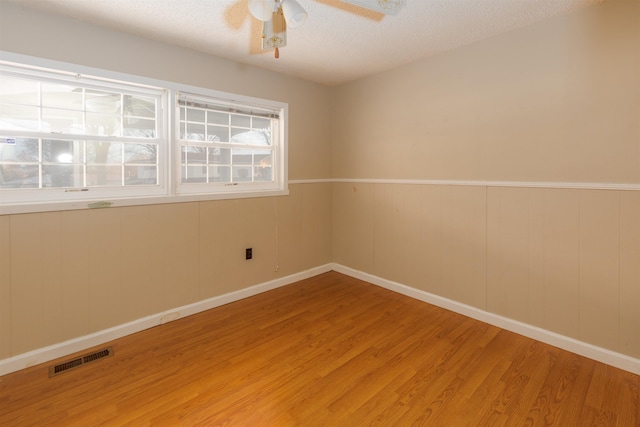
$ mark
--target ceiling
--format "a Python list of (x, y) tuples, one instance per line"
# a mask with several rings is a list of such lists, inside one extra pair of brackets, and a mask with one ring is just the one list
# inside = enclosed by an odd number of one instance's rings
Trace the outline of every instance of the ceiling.
[(336, 0), (297, 0), (308, 11), (308, 18), (302, 27), (288, 30), (288, 45), (280, 50), (280, 59), (275, 59), (272, 51), (262, 51), (260, 37), (261, 23), (249, 14), (246, 0), (0, 0), (55, 14), (65, 15), (79, 20), (244, 63), (330, 85), (337, 85), (519, 28), (603, 0), (406, 0), (406, 6), (395, 16), (387, 16)]

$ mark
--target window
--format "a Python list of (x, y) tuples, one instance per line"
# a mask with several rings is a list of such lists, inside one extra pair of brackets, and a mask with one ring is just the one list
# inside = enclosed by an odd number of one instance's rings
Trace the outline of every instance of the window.
[(286, 104), (235, 95), (204, 89), (3, 53), (3, 57), (17, 57), (26, 61), (0, 62), (0, 213), (8, 213), (6, 206), (75, 202), (74, 208), (83, 207), (76, 202), (108, 200), (123, 205), (286, 194)]
[(278, 148), (281, 144), (280, 109), (254, 105), (230, 104), (215, 99), (180, 93), (177, 97), (178, 123), (176, 127), (178, 144), (180, 153), (180, 192), (201, 192), (205, 188), (210, 188), (214, 191), (237, 191), (276, 188), (279, 181), (277, 166), (281, 161)]
[(166, 145), (161, 112), (164, 93), (163, 89), (106, 81), (82, 75), (3, 65), (0, 76), (0, 187), (2, 202), (69, 200), (83, 198), (127, 197), (163, 193), (163, 156), (159, 155)]

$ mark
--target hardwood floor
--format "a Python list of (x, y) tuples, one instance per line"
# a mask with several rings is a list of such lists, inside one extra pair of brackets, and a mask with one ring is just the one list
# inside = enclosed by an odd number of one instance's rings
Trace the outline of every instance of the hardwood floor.
[(640, 377), (357, 280), (332, 272), (113, 341), (114, 356), (48, 378), (47, 368), (68, 358), (0, 377), (0, 426), (346, 426), (640, 426)]

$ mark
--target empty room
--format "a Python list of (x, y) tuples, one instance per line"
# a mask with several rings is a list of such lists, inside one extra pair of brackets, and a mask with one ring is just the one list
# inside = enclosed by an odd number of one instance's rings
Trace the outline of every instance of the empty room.
[(640, 426), (640, 0), (0, 0), (0, 426)]

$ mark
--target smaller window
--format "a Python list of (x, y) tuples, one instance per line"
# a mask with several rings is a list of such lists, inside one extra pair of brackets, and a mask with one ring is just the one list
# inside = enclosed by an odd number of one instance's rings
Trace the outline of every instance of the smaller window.
[(249, 191), (282, 190), (285, 184), (284, 116), (286, 110), (281, 105), (260, 106), (189, 94), (179, 93), (176, 98), (177, 119), (176, 130), (176, 138), (180, 156), (179, 193), (224, 193)]

